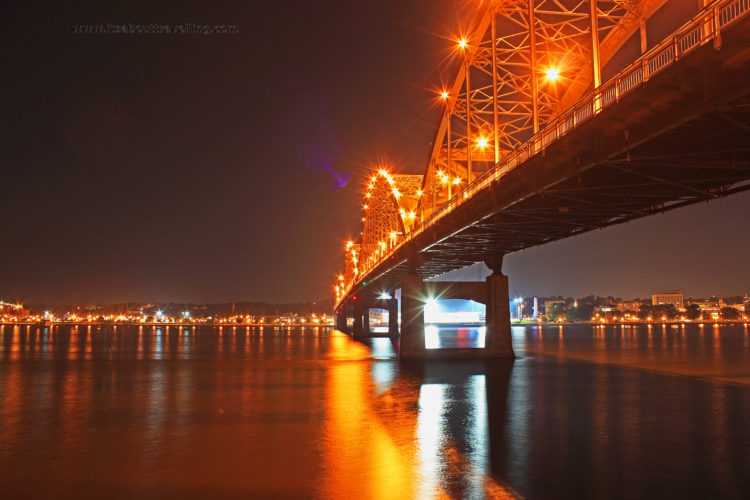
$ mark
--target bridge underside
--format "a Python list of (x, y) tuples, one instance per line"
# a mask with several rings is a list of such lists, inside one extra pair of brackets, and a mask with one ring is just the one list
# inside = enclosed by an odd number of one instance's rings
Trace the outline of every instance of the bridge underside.
[(409, 267), (423, 277), (431, 277), (488, 259), (589, 231), (750, 189), (750, 32), (746, 21), (725, 37), (720, 51), (708, 44), (656, 75), (639, 89), (628, 94), (514, 169), (442, 217), (439, 224), (423, 231), (368, 273), (364, 286), (354, 286), (349, 294), (398, 288)]

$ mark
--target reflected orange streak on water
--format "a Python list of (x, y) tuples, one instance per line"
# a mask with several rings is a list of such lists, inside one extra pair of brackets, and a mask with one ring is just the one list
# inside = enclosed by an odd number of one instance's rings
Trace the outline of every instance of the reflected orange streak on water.
[[(423, 498), (426, 492), (429, 498), (451, 498), (444, 482), (451, 479), (435, 471), (429, 464), (442, 459), (437, 456), (428, 456), (428, 448), (445, 452), (459, 469), (450, 476), (460, 477), (469, 467), (470, 458), (461, 454), (454, 444), (441, 432), (429, 436), (433, 446), (425, 447), (418, 435), (419, 419), (437, 420), (444, 411), (445, 399), (436, 400), (437, 410), (421, 416), (415, 409), (419, 398), (419, 382), (398, 379), (396, 385), (376, 398), (376, 389), (370, 377), (371, 371), (369, 363), (358, 362), (371, 359), (369, 349), (340, 332), (331, 332), (329, 358), (343, 361), (329, 368), (326, 395), (325, 457), (327, 462), (325, 483), (322, 487), (327, 498)], [(490, 474), (484, 474), (482, 481), (486, 498), (519, 499), (519, 495), (499, 482)]]
[(369, 359), (369, 349), (353, 341), (340, 332), (332, 332), (329, 357), (346, 361), (330, 367), (326, 395), (325, 458), (327, 463), (324, 490), (327, 497), (344, 498), (413, 498), (414, 457), (399, 449), (381, 423), (371, 405), (374, 386), (368, 376), (370, 367), (365, 363), (351, 361)]
[(371, 359), (371, 353), (369, 349), (361, 343), (354, 341), (342, 332), (335, 330), (330, 333), (330, 347), (326, 357), (330, 359), (334, 359), (352, 361), (357, 361)]

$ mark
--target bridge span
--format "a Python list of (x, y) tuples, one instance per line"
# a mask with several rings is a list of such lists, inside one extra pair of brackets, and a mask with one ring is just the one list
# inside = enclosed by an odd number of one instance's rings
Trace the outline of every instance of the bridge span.
[[(661, 42), (649, 47), (646, 36), (651, 17), (671, 3), (665, 0), (552, 2), (531, 0), (488, 3), (476, 15), (471, 33), (457, 42), (463, 62), (453, 87), (442, 92), (444, 110), (424, 175), (399, 174), (379, 165), (369, 177), (363, 197), (363, 228), (360, 240), (346, 243), (345, 268), (335, 285), (337, 326), (345, 330), (348, 317), (353, 317), (352, 333), (362, 333), (368, 308), (388, 308), (391, 334), (398, 334), (397, 300), (384, 298), (401, 288), (400, 356), (425, 357), (423, 305), (428, 298), (437, 296), (472, 299), (487, 305), (486, 349), (448, 350), (430, 355), (469, 356), (513, 356), (510, 333), (508, 279), (502, 272), (502, 256), (526, 248), (750, 189), (750, 0), (717, 0), (708, 2)], [(423, 280), (478, 262), (485, 262), (493, 272), (484, 283), (440, 284)], [(619, 58), (629, 41), (640, 38), (641, 55), (614, 72), (606, 64)], [(613, 75), (602, 83), (602, 67)]]

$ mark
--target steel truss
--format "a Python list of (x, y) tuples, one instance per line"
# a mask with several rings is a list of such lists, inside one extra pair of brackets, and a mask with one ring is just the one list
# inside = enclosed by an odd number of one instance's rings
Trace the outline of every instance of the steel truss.
[[(403, 238), (420, 220), (416, 211), (419, 199), (422, 195), (421, 186), (423, 177), (419, 175), (393, 174), (386, 168), (380, 167), (372, 172), (367, 178), (362, 200), (362, 234), (359, 242), (347, 242), (345, 259), (346, 265), (342, 280), (345, 284), (349, 284), (372, 267), (389, 251), (401, 242)], [(337, 284), (337, 295), (340, 289), (341, 284)]]
[(512, 0), (500, 2), (489, 2), (474, 20), (472, 34), (460, 43), (459, 56), (463, 61), (452, 88), (443, 93), (444, 103), (443, 114), (424, 180), (423, 189), (427, 195), (419, 206), (423, 218), (451, 198), (461, 184), (468, 182), (522, 144), (587, 91), (601, 84), (601, 68), (636, 30), (641, 30), (642, 48), (645, 52), (645, 20), (667, 0)]

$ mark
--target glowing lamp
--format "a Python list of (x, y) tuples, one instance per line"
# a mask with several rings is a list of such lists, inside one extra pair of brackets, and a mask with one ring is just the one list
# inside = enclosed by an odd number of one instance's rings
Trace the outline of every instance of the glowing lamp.
[(559, 76), (559, 71), (556, 67), (551, 67), (546, 70), (545, 74), (548, 81), (554, 81), (558, 79), (560, 75)]

